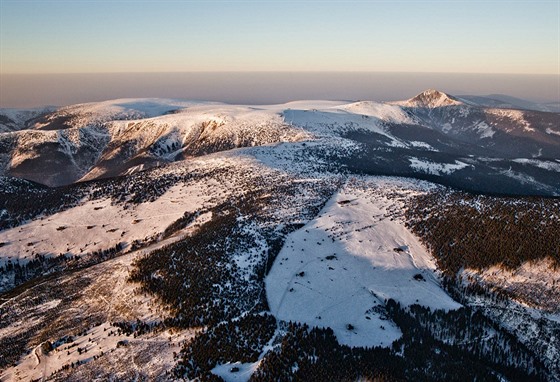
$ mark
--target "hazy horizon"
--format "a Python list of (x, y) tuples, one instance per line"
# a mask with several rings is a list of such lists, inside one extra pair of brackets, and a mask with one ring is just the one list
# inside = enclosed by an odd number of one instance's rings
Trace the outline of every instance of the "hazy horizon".
[(322, 0), (141, 0), (0, 0), (0, 107), (38, 107), (46, 105), (62, 105), (126, 97), (164, 97), (252, 104), (274, 103), (311, 98), (385, 101), (409, 98), (428, 88), (436, 88), (451, 94), (485, 95), (498, 93), (538, 102), (560, 102), (560, 0), (502, 0), (480, 1), (452, 0), (352, 0), (344, 1)]
[(492, 74), (423, 73), (343, 72), (192, 72), (188, 73), (102, 73), (80, 74), (0, 74), (0, 108), (26, 108), (48, 106), (63, 106), (72, 104), (122, 98), (172, 98), (244, 104), (270, 104), (306, 99), (357, 100), (386, 101), (407, 99), (428, 88), (435, 88), (453, 95), (478, 95), (503, 94), (536, 102), (560, 102), (560, 75)]

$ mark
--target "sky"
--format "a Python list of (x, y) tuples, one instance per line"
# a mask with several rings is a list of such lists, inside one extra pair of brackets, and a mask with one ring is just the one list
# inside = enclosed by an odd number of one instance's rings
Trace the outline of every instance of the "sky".
[(417, 1), (413, 0), (369, 1), (265, 1), (197, 1), (163, 0), (151, 1), (108, 0), (0, 0), (1, 73), (165, 72), (212, 71), (383, 71), (557, 74), (559, 70), (560, 20), (560, 0), (504, 1)]
[(7, 87), (19, 82), (32, 81), (30, 75), (102, 73), (270, 72), (355, 72), (432, 73), (482, 73), (548, 75), (560, 82), (560, 0), (505, 1), (453, 0), (351, 0), (347, 1), (325, 0), (192, 1), (176, 0), (0, 0), (0, 86), (0, 106), (7, 104)]

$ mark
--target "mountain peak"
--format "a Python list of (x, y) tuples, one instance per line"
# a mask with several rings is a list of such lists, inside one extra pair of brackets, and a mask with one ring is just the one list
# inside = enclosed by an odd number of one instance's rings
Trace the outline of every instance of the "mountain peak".
[(406, 106), (417, 107), (427, 107), (432, 108), (446, 106), (456, 105), (460, 105), (465, 104), (456, 98), (438, 90), (432, 89), (428, 89), (408, 100), (405, 103)]

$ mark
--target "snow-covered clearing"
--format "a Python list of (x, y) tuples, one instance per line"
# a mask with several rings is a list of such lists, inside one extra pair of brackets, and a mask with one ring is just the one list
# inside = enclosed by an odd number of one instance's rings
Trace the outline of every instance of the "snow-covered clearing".
[(391, 298), (405, 305), (419, 304), (436, 309), (454, 309), (461, 307), (442, 290), (435, 274), (436, 267), (433, 259), (415, 236), (408, 231), (399, 216), (404, 205), (390, 194), (399, 190), (399, 181), (383, 181), (379, 178), (377, 188), (374, 181), (369, 187), (361, 188), (348, 184), (329, 201), (319, 215), (305, 226), (287, 237), (285, 246), (279, 254), (266, 280), (267, 295), (272, 313), (280, 320), (304, 322), (312, 326), (331, 327), (340, 343), (352, 346), (388, 346), (402, 335), (399, 328), (384, 316), (385, 300)]
[(433, 151), (435, 152), (439, 151), (427, 143), (422, 141), (411, 141), (409, 142), (410, 146), (417, 148), (425, 149), (429, 151)]
[(110, 248), (122, 242), (129, 244), (136, 240), (141, 240), (157, 235), (186, 212), (194, 212), (209, 202), (212, 196), (224, 189), (216, 181), (209, 181), (189, 185), (179, 184), (172, 187), (157, 200), (129, 206), (125, 209), (123, 205), (112, 204), (110, 199), (105, 199), (89, 201), (81, 205), (50, 216), (34, 220), (26, 224), (0, 232), (0, 242), (5, 243), (0, 248), (0, 265), (4, 265), (9, 259), (14, 263), (17, 259), (22, 264), (34, 259), (35, 255), (56, 256), (60, 254), (80, 255)]

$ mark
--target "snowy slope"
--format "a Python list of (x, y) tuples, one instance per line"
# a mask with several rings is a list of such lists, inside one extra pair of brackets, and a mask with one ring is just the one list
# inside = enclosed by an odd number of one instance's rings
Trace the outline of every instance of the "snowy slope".
[(114, 247), (118, 243), (129, 245), (136, 240), (142, 240), (155, 237), (163, 232), (167, 226), (182, 216), (186, 212), (193, 212), (206, 204), (215, 194), (223, 190), (221, 185), (210, 181), (199, 185), (187, 186), (180, 184), (173, 187), (155, 201), (143, 203), (129, 207), (112, 203), (110, 199), (95, 200), (47, 217), (38, 219), (17, 227), (0, 232), (0, 241), (3, 245), (0, 249), (0, 267), (9, 262), (24, 264), (38, 255), (55, 256), (61, 254), (77, 256)]
[[(26, 130), (0, 136), (0, 147), (5, 146), (3, 156), (7, 173), (52, 186), (105, 177), (115, 176), (155, 166), (164, 163), (237, 147), (254, 146), (284, 141), (296, 141), (309, 138), (308, 134), (299, 129), (287, 125), (277, 113), (267, 110), (257, 110), (252, 107), (220, 105), (201, 103), (181, 103), (158, 100), (118, 100), (102, 103), (80, 105), (63, 109), (54, 113), (55, 118), (70, 118), (57, 129), (47, 129), (38, 122), (33, 130)], [(173, 114), (160, 115), (166, 111), (173, 111)]]
[(138, 170), (151, 166), (153, 161), (167, 162), (234, 148), (248, 146), (256, 146), (285, 141), (296, 141), (308, 138), (308, 134), (285, 125), (281, 118), (273, 113), (259, 111), (248, 107), (236, 106), (215, 106), (197, 105), (172, 114), (150, 119), (146, 119), (124, 122), (113, 122), (109, 127), (110, 141), (95, 165), (81, 180), (95, 179), (101, 176), (110, 176)]
[(0, 108), (0, 133), (1, 133), (19, 130), (26, 128), (28, 123), (32, 121), (39, 116), (53, 111), (57, 108), (53, 107), (43, 107), (45, 108), (27, 109)]
[(171, 99), (145, 98), (138, 99), (128, 98), (66, 106), (36, 119), (30, 126), (30, 128), (47, 130), (60, 129), (71, 127), (78, 128), (90, 125), (97, 125), (107, 122), (117, 120), (127, 120), (156, 117), (185, 108), (198, 103)]
[[(55, 317), (54, 321), (60, 320), (70, 322), (77, 319), (82, 322), (75, 325), (74, 335), (48, 339), (55, 347), (54, 351), (46, 351), (41, 347), (46, 341), (34, 346), (27, 355), (23, 356), (15, 366), (0, 371), (0, 380), (5, 381), (21, 381), (43, 379), (60, 372), (63, 367), (70, 368), (70, 364), (81, 365), (82, 379), (91, 379), (90, 369), (93, 375), (108, 371), (120, 380), (133, 371), (148, 376), (156, 376), (164, 374), (174, 363), (173, 353), (179, 351), (182, 344), (194, 335), (194, 331), (165, 331), (137, 339), (120, 332), (112, 323), (129, 319), (156, 322), (165, 316), (152, 297), (138, 294), (134, 284), (127, 282), (128, 272), (135, 258), (166, 243), (164, 241), (149, 248), (123, 256), (115, 260), (103, 263), (88, 269), (85, 275), (79, 272), (67, 278), (59, 288), (79, 296), (69, 299), (64, 297), (46, 302), (36, 307), (31, 307), (8, 325), (0, 329), (0, 337), (17, 335), (35, 324), (44, 325), (40, 318), (44, 315)], [(84, 276), (91, 280), (80, 292), (72, 291), (72, 286)], [(26, 292), (1, 304), (0, 308), (13, 305), (13, 301), (30, 299)], [(149, 358), (141, 365), (136, 366), (133, 360), (143, 356)], [(103, 312), (102, 321), (99, 320), (99, 312)], [(127, 345), (122, 347), (119, 342)]]
[(391, 298), (405, 305), (420, 304), (435, 309), (455, 309), (462, 306), (455, 302), (442, 290), (437, 278), (434, 261), (423, 246), (404, 226), (398, 216), (404, 205), (389, 194), (396, 192), (418, 192), (419, 185), (405, 181), (396, 181), (380, 178), (370, 178), (360, 185), (348, 184), (328, 202), (317, 218), (289, 236), (266, 280), (267, 294), (272, 311), (280, 320), (304, 322), (312, 326), (332, 327), (339, 342), (352, 346), (388, 346), (401, 335), (400, 329), (385, 317), (383, 312), (385, 301)]

